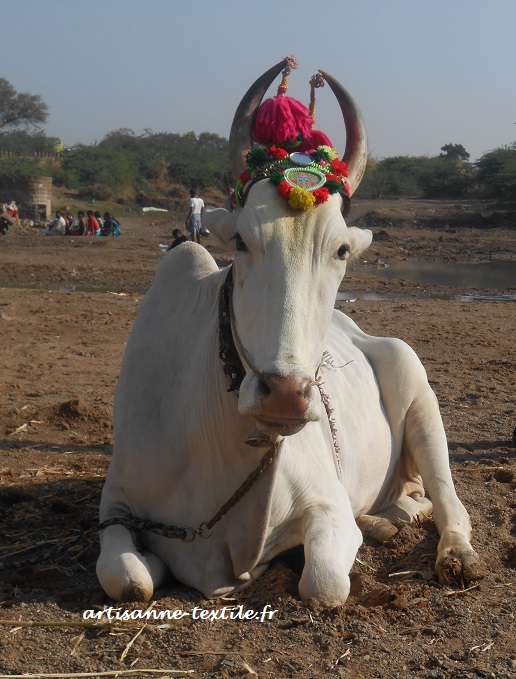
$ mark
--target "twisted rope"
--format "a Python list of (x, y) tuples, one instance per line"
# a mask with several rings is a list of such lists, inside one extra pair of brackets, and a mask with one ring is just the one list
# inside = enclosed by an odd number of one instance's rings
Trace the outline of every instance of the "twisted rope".
[(197, 529), (188, 526), (180, 527), (150, 520), (140, 519), (128, 513), (122, 516), (109, 519), (99, 524), (98, 528), (99, 532), (112, 525), (121, 525), (136, 532), (148, 531), (161, 536), (173, 539), (179, 539), (185, 542), (191, 542), (197, 537), (205, 539), (210, 537), (213, 528), (249, 491), (263, 471), (268, 468), (277, 455), (280, 445), (279, 443), (271, 447), (261, 460), (259, 464), (248, 476), (245, 480), (209, 521), (201, 523)]

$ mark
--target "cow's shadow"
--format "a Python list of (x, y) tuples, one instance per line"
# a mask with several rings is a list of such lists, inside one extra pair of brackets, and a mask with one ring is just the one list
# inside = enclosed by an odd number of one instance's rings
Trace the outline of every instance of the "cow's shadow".
[(3, 528), (0, 538), (0, 589), (3, 593), (4, 605), (37, 602), (52, 602), (71, 610), (89, 608), (88, 601), (100, 602), (102, 595), (95, 578), (95, 564), (99, 551), (96, 527), (98, 520), (98, 507), (103, 479), (62, 478), (56, 482), (21, 484), (0, 487), (0, 522)]

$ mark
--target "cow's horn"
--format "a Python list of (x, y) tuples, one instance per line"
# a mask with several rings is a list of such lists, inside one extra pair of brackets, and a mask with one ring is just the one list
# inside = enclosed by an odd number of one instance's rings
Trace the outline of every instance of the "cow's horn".
[(286, 60), (282, 60), (259, 77), (249, 89), (242, 99), (236, 111), (231, 128), (229, 142), (229, 152), (234, 178), (238, 179), (246, 169), (245, 156), (252, 146), (252, 128), (257, 111), (268, 88), (286, 65)]
[(367, 141), (365, 128), (362, 115), (358, 106), (347, 90), (337, 81), (327, 73), (319, 69), (320, 73), (327, 82), (337, 98), (339, 104), (343, 115), (346, 131), (346, 146), (342, 160), (348, 164), (349, 168), (349, 173), (348, 180), (352, 194), (356, 191), (363, 177), (366, 168), (367, 158)]

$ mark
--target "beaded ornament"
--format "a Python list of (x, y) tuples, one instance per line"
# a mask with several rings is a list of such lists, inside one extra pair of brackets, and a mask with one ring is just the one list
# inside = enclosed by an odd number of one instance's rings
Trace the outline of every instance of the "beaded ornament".
[(347, 197), (351, 195), (347, 177), (349, 172), (347, 164), (339, 160), (338, 153), (332, 148), (324, 145), (309, 153), (288, 153), (285, 149), (275, 146), (255, 146), (246, 155), (247, 170), (241, 175), (235, 187), (234, 198), (241, 207), (244, 202), (243, 191), (246, 184), (253, 179), (268, 178), (277, 188), (279, 194), (287, 200), (291, 208), (305, 210), (326, 202), (331, 194), (340, 193)]

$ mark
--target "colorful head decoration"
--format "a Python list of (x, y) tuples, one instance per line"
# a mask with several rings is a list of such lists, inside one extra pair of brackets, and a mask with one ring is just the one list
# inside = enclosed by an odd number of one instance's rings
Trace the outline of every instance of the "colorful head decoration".
[(311, 77), (310, 108), (306, 108), (302, 103), (286, 95), (289, 73), (298, 66), (294, 57), (285, 57), (286, 65), (282, 72), (282, 80), (275, 97), (264, 102), (259, 107), (253, 128), (253, 138), (259, 145), (253, 147), (245, 156), (247, 169), (240, 177), (235, 188), (235, 201), (243, 205), (243, 190), (246, 183), (252, 179), (269, 177), (292, 208), (305, 210), (327, 201), (330, 194), (339, 192), (348, 198), (350, 191), (346, 179), (348, 172), (347, 164), (340, 161), (328, 137), (318, 130), (313, 130), (315, 115), (315, 89), (324, 86), (324, 79), (319, 73)]
[[(259, 77), (245, 94), (235, 112), (229, 140), (231, 162), (234, 177), (238, 180), (231, 201), (242, 206), (253, 183), (266, 178), (276, 185), (280, 193), (293, 209), (307, 209), (325, 202), (333, 192), (343, 196), (343, 211), (345, 215), (350, 207), (350, 197), (358, 186), (363, 176), (367, 159), (367, 144), (365, 130), (360, 110), (347, 90), (330, 75), (322, 70), (310, 79), (311, 93), (309, 110), (299, 102), (286, 96), (289, 73), (298, 66), (294, 57), (286, 57)], [(342, 113), (346, 129), (346, 147), (341, 161), (327, 136), (319, 130), (314, 130), (315, 102), (315, 90), (327, 83), (336, 97)], [(282, 72), (282, 80), (275, 97), (260, 103), (273, 81)]]
[(313, 123), (313, 119), (310, 115), (309, 109), (296, 99), (286, 96), (288, 85), (288, 77), (293, 69), (297, 69), (297, 62), (294, 56), (285, 57), (286, 65), (282, 72), (282, 79), (277, 91), (276, 96), (263, 102), (259, 107), (253, 127), (252, 134), (255, 142), (268, 146), (272, 145), (293, 150), (300, 148), (309, 137)]
[(254, 179), (269, 178), (272, 183), (277, 186), (279, 194), (287, 200), (291, 208), (305, 210), (326, 202), (331, 194), (340, 193), (347, 199), (350, 195), (350, 189), (347, 182), (348, 170), (347, 164), (339, 160), (337, 152), (329, 146), (322, 145), (308, 154), (297, 152), (291, 153), (277, 146), (255, 146), (246, 155), (247, 170), (241, 175), (235, 187), (235, 201), (242, 206), (244, 202), (243, 193), (245, 185)]

